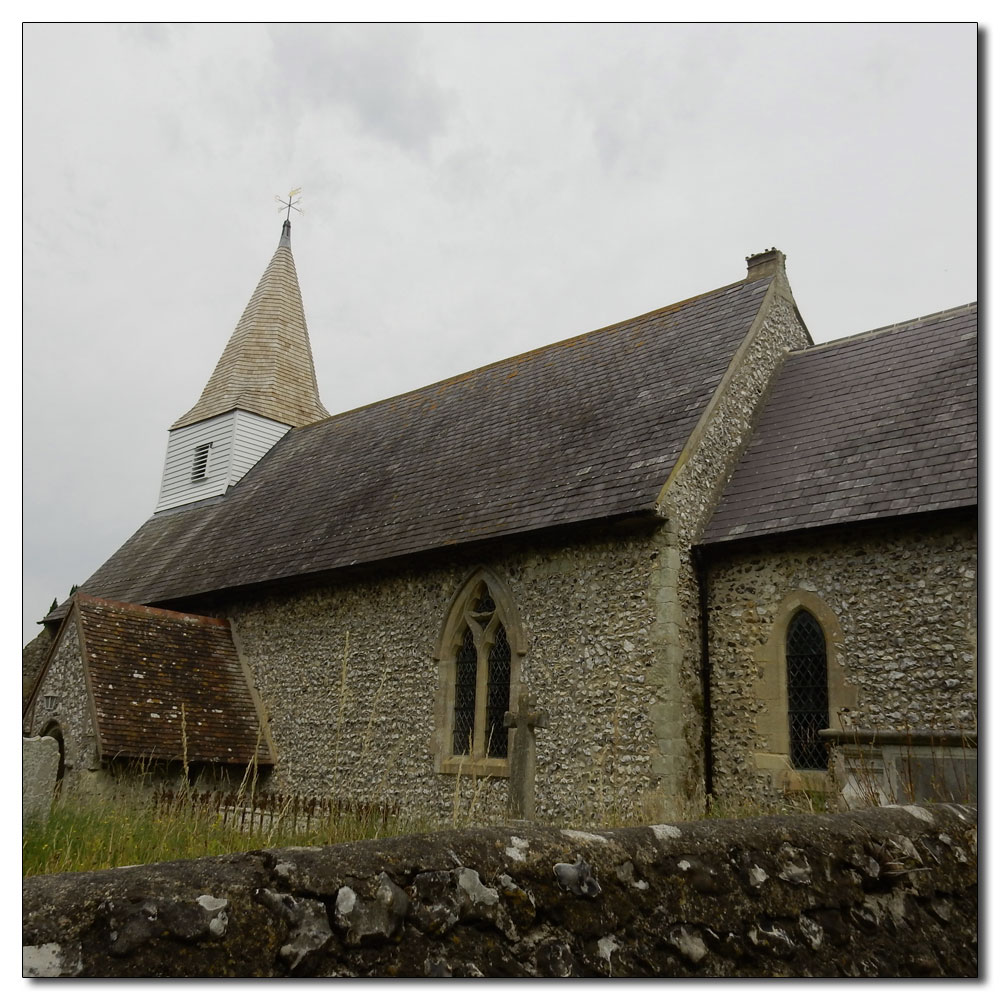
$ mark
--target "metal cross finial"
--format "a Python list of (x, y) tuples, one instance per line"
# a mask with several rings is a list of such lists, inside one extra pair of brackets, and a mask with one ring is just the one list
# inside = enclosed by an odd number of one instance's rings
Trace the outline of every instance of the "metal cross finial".
[(286, 200), (276, 195), (275, 199), (281, 205), (282, 209), (286, 209), (286, 221), (290, 221), (290, 212), (293, 209), (303, 215), (303, 210), (297, 207), (302, 199), (294, 197), (300, 194), (301, 188), (291, 189)]

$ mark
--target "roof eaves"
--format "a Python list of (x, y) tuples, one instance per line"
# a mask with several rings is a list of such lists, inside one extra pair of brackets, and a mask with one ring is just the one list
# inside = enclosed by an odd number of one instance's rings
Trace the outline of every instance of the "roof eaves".
[(783, 539), (833, 529), (843, 528), (853, 524), (881, 521), (894, 522), (909, 518), (917, 518), (933, 514), (978, 509), (978, 499), (960, 495), (951, 502), (934, 500), (916, 510), (895, 510), (887, 511), (873, 504), (867, 504), (853, 510), (843, 519), (818, 520), (811, 523), (802, 523), (802, 519), (795, 517), (784, 517), (776, 519), (769, 524), (746, 531), (747, 525), (737, 525), (728, 529), (725, 537), (713, 538), (699, 542), (695, 548), (719, 550), (726, 546), (745, 542), (776, 538)]

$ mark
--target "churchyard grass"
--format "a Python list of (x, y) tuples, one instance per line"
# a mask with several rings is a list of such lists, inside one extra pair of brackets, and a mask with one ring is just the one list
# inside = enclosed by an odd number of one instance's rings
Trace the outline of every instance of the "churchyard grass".
[[(457, 773), (451, 817), (433, 822), (427, 817), (388, 807), (388, 780), (399, 754), (389, 754), (376, 795), (378, 803), (360, 806), (337, 800), (307, 800), (258, 793), (256, 768), (248, 768), (235, 791), (217, 793), (199, 792), (187, 781), (187, 766), (170, 782), (139, 761), (122, 767), (99, 793), (56, 795), (47, 822), (26, 825), (23, 831), (23, 875), (84, 871), (241, 852), (272, 847), (320, 845), (425, 832), (436, 829), (491, 825), (498, 821), (482, 795), (493, 779)], [(752, 817), (767, 812), (778, 814), (830, 811), (842, 807), (819, 791), (777, 796), (766, 808), (754, 794), (668, 801), (651, 791), (647, 797), (629, 798), (618, 793), (613, 754), (599, 756), (591, 775), (592, 802), (580, 815), (538, 816), (542, 824), (581, 829), (608, 829), (652, 823)], [(864, 806), (885, 804), (887, 788), (865, 755), (848, 763)], [(903, 753), (899, 793), (903, 801), (913, 801), (911, 769)], [(610, 729), (610, 749), (616, 750), (619, 737), (616, 710)]]
[(419, 817), (395, 814), (385, 809), (319, 809), (308, 828), (289, 806), (264, 816), (258, 811), (255, 827), (247, 829), (238, 805), (227, 809), (225, 817), (211, 799), (185, 795), (182, 790), (155, 798), (149, 791), (119, 787), (112, 795), (60, 796), (54, 801), (47, 823), (26, 824), (22, 837), (24, 876), (65, 871), (83, 871), (233, 853), (280, 846), (311, 846), (392, 836), (429, 828)]
[[(26, 823), (21, 835), (24, 876), (67, 871), (84, 871), (234, 853), (282, 846), (312, 846), (386, 837), (427, 830), (430, 826), (418, 815), (405, 815), (381, 801), (367, 804), (350, 804), (343, 801), (259, 793), (257, 768), (252, 762), (244, 771), (237, 788), (199, 792), (190, 782), (184, 707), (181, 714), (182, 759), (179, 774), (171, 779), (143, 760), (131, 761), (106, 772), (100, 790), (56, 795), (46, 823)], [(258, 752), (262, 737), (258, 732)]]
[[(47, 822), (27, 825), (23, 832), (23, 874), (30, 875), (68, 871), (83, 871), (242, 852), (272, 847), (312, 846), (498, 823), (492, 777), (456, 773), (451, 816), (434, 822), (423, 815), (388, 806), (390, 778), (394, 774), (403, 746), (379, 756), (372, 745), (377, 710), (388, 675), (385, 667), (368, 713), (359, 766), (382, 772), (370, 805), (336, 797), (317, 801), (259, 792), (257, 767), (248, 766), (236, 788), (214, 793), (197, 791), (188, 780), (186, 717), (182, 705), (181, 722), (182, 758), (172, 779), (139, 761), (105, 770), (100, 791), (56, 796)], [(621, 692), (619, 687), (608, 722), (605, 739), (589, 773), (587, 801), (576, 815), (538, 816), (542, 824), (581, 829), (606, 829), (655, 823), (758, 816), (765, 812), (780, 813), (823, 812), (836, 807), (820, 792), (778, 796), (765, 808), (757, 795), (667, 800), (653, 791), (637, 799), (626, 793), (616, 766), (621, 757)], [(350, 696), (350, 635), (344, 636), (333, 752), (335, 764), (340, 764), (342, 732)], [(862, 775), (859, 784), (874, 795), (872, 775)], [(263, 733), (258, 733), (258, 753)]]
[[(374, 808), (321, 810), (307, 829), (287, 806), (250, 830), (240, 827), (240, 806), (230, 807), (226, 819), (210, 798), (184, 792), (185, 784), (160, 795), (121, 783), (111, 794), (56, 797), (47, 823), (26, 825), (22, 835), (24, 876), (70, 871), (85, 871), (233, 853), (284, 846), (312, 846), (425, 832), (440, 827), (465, 827), (487, 822), (477, 811), (477, 793), (470, 804), (456, 804), (450, 822), (433, 823), (424, 817)], [(601, 815), (539, 819), (546, 825), (602, 829), (657, 822), (760, 815), (760, 802), (715, 801), (706, 813), (687, 803), (670, 809), (661, 801), (638, 802), (630, 809), (615, 808)], [(779, 811), (785, 812), (812, 811), (814, 803), (790, 799)]]
[(54, 803), (46, 824), (28, 824), (23, 832), (23, 872), (25, 876), (60, 871), (82, 871), (148, 863), (161, 860), (187, 858), (245, 850), (246, 839), (220, 822), (218, 816), (202, 816), (195, 812), (182, 818), (154, 807), (151, 801), (142, 801), (136, 796), (116, 796), (106, 799), (92, 797), (88, 800), (61, 798)]

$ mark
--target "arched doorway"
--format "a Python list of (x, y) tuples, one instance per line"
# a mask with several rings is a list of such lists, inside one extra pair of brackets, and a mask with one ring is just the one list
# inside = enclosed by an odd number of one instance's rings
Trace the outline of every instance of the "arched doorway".
[(53, 720), (46, 725), (40, 735), (44, 737), (49, 737), (54, 739), (57, 743), (59, 751), (59, 759), (56, 780), (56, 794), (60, 790), (65, 771), (65, 747), (64, 740), (61, 728), (57, 722)]

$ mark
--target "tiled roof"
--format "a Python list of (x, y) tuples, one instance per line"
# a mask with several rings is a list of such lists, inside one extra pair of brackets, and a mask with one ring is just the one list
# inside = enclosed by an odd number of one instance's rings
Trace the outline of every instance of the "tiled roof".
[(724, 494), (702, 541), (712, 543), (856, 521), (974, 505), (977, 501), (977, 306), (973, 304), (791, 354), (784, 364), (759, 425)]
[(118, 756), (181, 761), (186, 754), (188, 761), (246, 764), (256, 756), (259, 764), (273, 763), (227, 621), (93, 598), (79, 593), (74, 596), (83, 635), (84, 662), (94, 699), (103, 758), (110, 759)]
[(280, 243), (254, 292), (197, 404), (175, 423), (172, 430), (239, 408), (291, 426), (305, 425), (328, 416), (319, 398), (311, 349), (295, 267), (290, 246), (290, 223), (286, 223)]
[(683, 447), (759, 311), (772, 278), (740, 282), (669, 307), (289, 432), (221, 502), (160, 514), (150, 519), (83, 587), (88, 592), (145, 604), (395, 557), (462, 543), (627, 513), (650, 512)]

